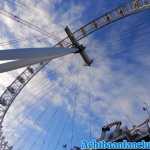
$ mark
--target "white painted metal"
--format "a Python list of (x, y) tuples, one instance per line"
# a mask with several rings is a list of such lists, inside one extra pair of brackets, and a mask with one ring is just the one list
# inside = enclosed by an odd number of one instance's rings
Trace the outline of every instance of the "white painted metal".
[(61, 57), (68, 54), (73, 53), (77, 51), (77, 49), (73, 48), (58, 48), (54, 47), (52, 48), (29, 48), (17, 49), (1, 50), (0, 53), (0, 60), (13, 60), (13, 61), (0, 64), (0, 73), (10, 71), (19, 68), (31, 65), (45, 61), (51, 60), (55, 58)]

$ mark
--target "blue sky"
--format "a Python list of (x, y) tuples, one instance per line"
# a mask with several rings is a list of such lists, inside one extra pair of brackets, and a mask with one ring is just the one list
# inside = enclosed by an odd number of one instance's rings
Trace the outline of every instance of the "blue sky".
[[(148, 105), (150, 95), (149, 91), (150, 85), (150, 53), (149, 49), (150, 45), (149, 41), (150, 37), (150, 14), (148, 10), (141, 13), (134, 15), (112, 24), (94, 33), (81, 41), (87, 48), (87, 52), (94, 61), (93, 65), (89, 68), (84, 66), (83, 60), (77, 55), (70, 55), (54, 60), (45, 67), (23, 90), (16, 99), (14, 103), (7, 114), (3, 125), (6, 136), (10, 143), (14, 145), (14, 150), (49, 150), (53, 149), (62, 150), (62, 145), (67, 144), (68, 150), (71, 145), (79, 145), (82, 138), (94, 138), (100, 136), (100, 128), (105, 124), (111, 121), (120, 120), (126, 125), (131, 126), (144, 120), (148, 116), (142, 110), (145, 101)], [(114, 8), (126, 2), (121, 0), (112, 1), (100, 0), (87, 1), (75, 0), (66, 1), (58, 0), (27, 0), (25, 1), (1, 0), (1, 7), (6, 10), (15, 14), (41, 27), (45, 30), (51, 33), (52, 37), (39, 42), (36, 37), (44, 38), (42, 35), (0, 14), (1, 36), (0, 43), (15, 39), (28, 39), (14, 44), (4, 46), (0, 45), (0, 49), (4, 49), (22, 47), (33, 47), (52, 46), (66, 35), (64, 31), (64, 26), (69, 25), (73, 31), (77, 29), (91, 20), (100, 16)], [(15, 78), (20, 73), (24, 70), (24, 68), (6, 73), (0, 74), (0, 93), (2, 93), (5, 89)]]

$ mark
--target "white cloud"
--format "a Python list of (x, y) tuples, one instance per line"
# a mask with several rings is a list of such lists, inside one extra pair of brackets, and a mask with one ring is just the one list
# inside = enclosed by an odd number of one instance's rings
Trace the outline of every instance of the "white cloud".
[[(92, 128), (98, 132), (98, 128), (109, 121), (122, 119), (126, 123), (128, 123), (127, 115), (134, 120), (139, 121), (143, 117), (142, 113), (140, 116), (135, 115), (134, 102), (140, 107), (140, 106), (144, 100), (148, 102), (149, 94), (148, 90), (138, 82), (138, 78), (134, 78), (134, 75), (128, 75), (123, 72), (115, 71), (112, 70), (111, 66), (113, 62), (106, 55), (107, 48), (104, 41), (100, 41), (96, 40), (91, 37), (81, 42), (87, 45), (87, 51), (94, 60), (93, 66), (89, 68), (83, 66), (84, 63), (78, 54), (66, 56), (59, 59), (54, 60), (33, 79), (29, 83), (23, 90), (16, 99), (14, 104), (10, 109), (5, 119), (4, 126), (11, 124), (12, 127), (18, 127), (19, 122), (13, 120), (19, 113), (21, 114), (19, 118), (20, 120), (25, 119), (24, 123), (29, 126), (38, 131), (42, 130), (39, 126), (30, 119), (25, 117), (23, 113), (29, 107), (34, 104), (39, 103), (40, 100), (47, 100), (56, 107), (65, 107), (69, 114), (71, 115), (74, 108), (73, 107), (72, 102), (75, 97), (76, 92), (72, 92), (72, 87), (76, 87), (77, 91), (77, 97), (76, 95), (77, 102), (76, 111), (77, 121), (81, 119), (80, 123), (86, 125), (92, 118), (89, 113), (90, 110), (98, 119), (102, 120), (99, 126), (96, 122), (92, 121)], [(40, 25), (45, 30), (51, 32), (56, 36), (60, 38), (65, 36), (65, 32), (63, 31), (63, 27), (68, 24), (72, 24), (71, 28), (77, 28), (83, 22), (80, 19), (85, 8), (85, 6), (73, 5), (64, 13), (60, 16), (59, 23), (55, 22), (56, 17), (60, 12), (54, 12), (53, 4), (62, 2), (54, 0), (34, 1), (29, 0), (25, 1), (25, 5), (31, 8), (28, 12), (25, 8), (15, 10), (16, 14), (31, 21), (35, 24)], [(22, 35), (29, 38), (34, 35), (40, 35), (33, 31), (31, 32), (28, 28), (24, 27), (5, 17), (1, 16), (3, 21), (8, 27), (11, 33), (13, 33), (15, 37)], [(7, 73), (5, 73), (0, 75), (0, 86), (1, 90), (0, 93), (9, 85), (22, 70), (23, 69)], [(110, 32), (108, 35), (108, 41), (115, 44), (115, 41), (120, 35), (115, 32)], [(58, 76), (58, 78), (54, 80), (49, 80), (49, 72), (51, 72), (55, 71)], [(25, 44), (21, 41), (20, 46), (37, 46), (37, 42), (33, 43), (29, 43), (32, 41), (26, 41)], [(92, 96), (92, 104), (88, 108), (89, 96)], [(148, 57), (146, 61), (143, 57), (139, 59), (144, 63), (149, 61)], [(119, 50), (120, 46), (119, 44), (112, 48)], [(136, 97), (141, 100), (139, 106), (137, 103)], [(53, 44), (55, 41), (52, 37), (49, 41)], [(14, 132), (11, 127), (6, 129), (12, 132)], [(4, 37), (3, 40), (9, 40), (9, 37)], [(42, 112), (44, 108), (41, 105), (40, 109)], [(11, 10), (7, 5), (9, 11)]]
[[(32, 81), (32, 83), (29, 83), (27, 87), (20, 94), (6, 116), (3, 124), (5, 133), (9, 132), (9, 133), (16, 133), (16, 140), (20, 134), (16, 132), (16, 129), (22, 119), (24, 123), (24, 124), (31, 127), (32, 128), (37, 130), (40, 131), (41, 129), (35, 122), (34, 124), (32, 119), (26, 118), (23, 113), (30, 105), (37, 104), (35, 103), (44, 96), (52, 100), (55, 106), (56, 105), (60, 105), (62, 102), (62, 96), (58, 94), (56, 94), (57, 87), (59, 87), (58, 83), (49, 81), (45, 73), (46, 72), (40, 72)], [(53, 1), (42, 1), (42, 3), (37, 3), (35, 8), (34, 5), (34, 1), (26, 1), (26, 3), (31, 9), (31, 11), (27, 12), (25, 8), (24, 10), (18, 8), (17, 10), (11, 12), (15, 14), (16, 14), (22, 18), (32, 21), (32, 23), (36, 24), (40, 24), (41, 27), (46, 31), (52, 32), (52, 36), (55, 35), (60, 38), (66, 36), (64, 30), (62, 33), (62, 27), (54, 22), (53, 21), (53, 16), (55, 16), (54, 12), (49, 12), (48, 7), (46, 7), (53, 3)], [(23, 27), (23, 26), (6, 17), (7, 16), (1, 16), (1, 18), (9, 30), (16, 38), (22, 36), (26, 38), (26, 37), (30, 39), (30, 36), (32, 36), (32, 34), (39, 35), (31, 30), (28, 33), (29, 29), (27, 27)], [(0, 75), (1, 76), (0, 81), (1, 89), (1, 93), (16, 77), (23, 69), (15, 71), (13, 71), (8, 73), (4, 73)], [(69, 11), (69, 18), (73, 18), (78, 15), (76, 14), (74, 10), (78, 10), (78, 14), (80, 10), (78, 6), (76, 7), (73, 6), (73, 11), (72, 8)], [(30, 46), (30, 41), (26, 41), (24, 42), (20, 42), (20, 46), (25, 47), (23, 46), (27, 47)], [(11, 134), (9, 134), (8, 137), (11, 142), (11, 143), (15, 142), (15, 139), (11, 139)], [(3, 41), (9, 41), (9, 36), (3, 38)], [(12, 11), (9, 7), (5, 5), (5, 9), (8, 11)], [(52, 87), (53, 85), (52, 91), (53, 92), (49, 93), (49, 88)], [(12, 48), (9, 46), (5, 46), (0, 48), (6, 48)], [(65, 19), (64, 17), (68, 15), (67, 12), (66, 13), (62, 18)], [(33, 46), (37, 46), (37, 43), (31, 43), (35, 45), (31, 45)], [(54, 43), (53, 40), (48, 40), (53, 43)], [(67, 17), (65, 21), (66, 22), (67, 22)], [(16, 121), (14, 119), (17, 117)], [(7, 125), (11, 124), (11, 126)], [(37, 16), (38, 14), (38, 17), (34, 17)]]

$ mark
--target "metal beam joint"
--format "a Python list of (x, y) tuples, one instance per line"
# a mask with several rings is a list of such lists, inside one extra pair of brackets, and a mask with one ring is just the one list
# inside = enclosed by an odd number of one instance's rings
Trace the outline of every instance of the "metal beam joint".
[(71, 31), (68, 26), (66, 26), (65, 31), (68, 36), (68, 37), (72, 43), (73, 47), (78, 49), (79, 50), (74, 53), (80, 53), (81, 57), (82, 57), (86, 64), (86, 65), (90, 66), (92, 64), (93, 60), (92, 61), (86, 53), (85, 50), (86, 47), (79, 43), (76, 39)]

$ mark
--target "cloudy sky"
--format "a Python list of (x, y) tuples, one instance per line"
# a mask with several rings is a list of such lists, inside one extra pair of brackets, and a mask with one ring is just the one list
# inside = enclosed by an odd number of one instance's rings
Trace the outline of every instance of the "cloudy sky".
[[(150, 40), (150, 12), (148, 10), (134, 15), (112, 24), (94, 33), (81, 41), (86, 47), (87, 52), (94, 61), (91, 67), (86, 67), (79, 55), (69, 55), (52, 61), (40, 72), (35, 76), (17, 97), (8, 112), (3, 123), (4, 132), (10, 144), (14, 145), (15, 150), (62, 150), (62, 145), (67, 144), (68, 149), (74, 145), (80, 145), (81, 139), (94, 138), (100, 136), (100, 128), (104, 125), (115, 120), (120, 120), (129, 127), (142, 121), (148, 116), (142, 111), (142, 107), (146, 102), (149, 106), (150, 91), (149, 93), (150, 85), (150, 53), (149, 49), (150, 45), (149, 38)], [(74, 31), (91, 20), (100, 16), (112, 9), (126, 2), (121, 0), (112, 1), (100, 0), (88, 0), (84, 1), (78, 0), (25, 0), (0, 0), (0, 50), (5, 49), (23, 47), (50, 47), (66, 36), (64, 29), (67, 24)], [(6, 87), (26, 68), (20, 68), (22, 69), (0, 74), (0, 94), (2, 94)], [(36, 31), (22, 24), (7, 17), (8, 12), (12, 13), (22, 18), (43, 29), (44, 31), (49, 32), (50, 37), (48, 38)], [(9, 42), (7, 41), (17, 40), (17, 42)]]

